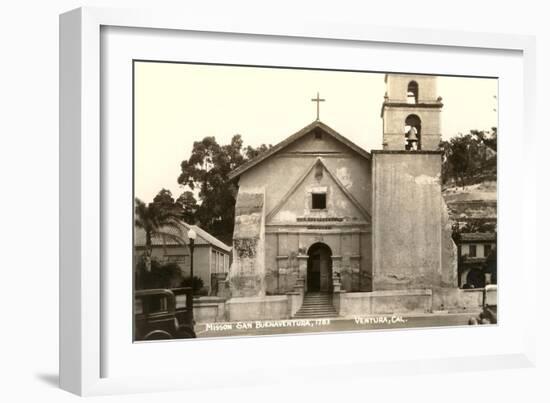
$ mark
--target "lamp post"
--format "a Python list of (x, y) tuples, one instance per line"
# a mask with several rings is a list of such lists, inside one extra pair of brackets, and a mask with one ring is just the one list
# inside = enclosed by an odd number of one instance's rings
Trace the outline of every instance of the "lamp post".
[(193, 271), (194, 269), (193, 264), (194, 246), (194, 242), (196, 238), (196, 232), (192, 229), (191, 228), (188, 232), (189, 243), (190, 253), (190, 275), (192, 280), (194, 275)]
[(194, 316), (193, 313), (193, 288), (194, 270), (194, 266), (193, 268), (194, 262), (193, 258), (194, 256), (194, 242), (196, 238), (196, 232), (191, 228), (188, 232), (189, 245), (190, 253), (190, 262), (191, 294), (191, 310), (190, 312), (191, 318), (192, 321)]

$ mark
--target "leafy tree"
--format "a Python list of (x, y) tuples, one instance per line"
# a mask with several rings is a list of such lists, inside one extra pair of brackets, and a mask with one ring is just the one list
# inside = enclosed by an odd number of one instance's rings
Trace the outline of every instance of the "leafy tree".
[(152, 201), (158, 207), (167, 211), (170, 211), (175, 216), (180, 218), (185, 222), (189, 224), (195, 224), (195, 215), (198, 208), (198, 205), (193, 193), (194, 192), (187, 191), (183, 192), (175, 201), (171, 192), (172, 191), (162, 188)]
[(497, 150), (497, 128), (493, 127), (490, 132), (478, 130), (471, 130), (470, 133), (475, 136), (478, 137), (481, 142), (492, 150), (496, 152)]
[(460, 134), (451, 138), (450, 140), (441, 142), (440, 147), (443, 151), (443, 163), (442, 176), (443, 184), (452, 179), (458, 184), (459, 182), (463, 189), (467, 181), (476, 178), (480, 178), (488, 174), (496, 174), (496, 157), (497, 129), (493, 128), (491, 133), (477, 130), (473, 130), (468, 134), (464, 135)]
[(164, 204), (158, 201), (147, 204), (137, 198), (135, 200), (135, 213), (134, 217), (136, 227), (141, 228), (145, 231), (146, 238), (145, 253), (145, 269), (150, 272), (151, 270), (152, 236), (159, 235), (164, 239), (172, 239), (181, 244), (185, 244), (183, 236), (179, 236), (165, 230), (171, 228), (181, 231), (181, 228), (178, 222), (180, 212), (172, 208), (169, 208)]
[(181, 216), (183, 220), (187, 223), (191, 224), (195, 224), (195, 216), (199, 206), (192, 192), (188, 191), (184, 191), (178, 198), (175, 203), (181, 210)]
[(172, 210), (176, 208), (177, 207), (175, 203), (174, 199), (170, 190), (163, 188), (158, 193), (153, 199), (153, 203), (159, 207), (166, 210)]
[(497, 128), (493, 127), (490, 132), (484, 131), (472, 130), (471, 134), (479, 139), (480, 143), (480, 170), (481, 170), (480, 174), (496, 174), (497, 164)]
[(271, 149), (271, 145), (268, 146), (264, 144), (263, 144), (256, 148), (249, 146), (246, 147), (245, 152), (246, 159), (252, 159), (256, 157), (264, 152), (269, 150), (270, 147)]
[(456, 182), (460, 181), (463, 188), (465, 185), (465, 178), (475, 170), (476, 159), (472, 157), (477, 152), (477, 144), (471, 135), (461, 135), (451, 138), (449, 142), (449, 146), (445, 148), (448, 153), (445, 158), (451, 168), (449, 173), (453, 176)]
[(233, 170), (271, 147), (264, 144), (256, 148), (249, 146), (243, 149), (243, 142), (240, 135), (234, 135), (229, 145), (219, 145), (214, 137), (206, 137), (194, 143), (190, 158), (181, 162), (181, 173), (177, 180), (179, 184), (194, 191), (198, 190), (198, 201), (196, 200), (193, 192), (184, 193), (178, 200), (188, 213), (194, 212), (195, 223), (213, 235), (225, 242), (230, 243), (233, 235), (234, 217), (234, 208), (237, 189), (236, 185), (228, 180), (228, 174)]

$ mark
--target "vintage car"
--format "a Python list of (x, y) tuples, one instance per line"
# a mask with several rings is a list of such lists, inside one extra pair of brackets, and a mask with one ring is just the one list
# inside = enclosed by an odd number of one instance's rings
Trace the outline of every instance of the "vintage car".
[(497, 285), (491, 284), (486, 286), (485, 287), (483, 297), (483, 307), (482, 311), (479, 316), (470, 318), (468, 323), (471, 325), (484, 324), (497, 324)]
[(497, 285), (492, 284), (485, 287), (483, 307), (483, 311), (480, 316), (481, 322), (486, 323), (497, 324)]
[(196, 338), (194, 330), (193, 315), (193, 304), (191, 288), (180, 288), (176, 289), (157, 289), (139, 290), (134, 293), (134, 341), (140, 341), (191, 338)]

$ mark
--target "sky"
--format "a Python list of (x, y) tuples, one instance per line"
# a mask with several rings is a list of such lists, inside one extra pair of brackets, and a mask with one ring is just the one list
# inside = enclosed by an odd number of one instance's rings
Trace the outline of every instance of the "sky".
[[(135, 127), (135, 196), (149, 203), (162, 188), (170, 189), (175, 199), (184, 191), (177, 182), (181, 161), (190, 157), (194, 141), (198, 141), (207, 136), (214, 136), (219, 144), (227, 144), (234, 134), (241, 134), (245, 145), (276, 144), (316, 120), (316, 103), (311, 101), (318, 93), (327, 101), (320, 103), (320, 120), (367, 151), (382, 148), (382, 121), (380, 113), (385, 92), (384, 73), (328, 71), (148, 62), (135, 62)], [(444, 106), (441, 114), (442, 138), (447, 139), (459, 133), (467, 133), (472, 129), (487, 130), (497, 126), (497, 107), (498, 81), (494, 79), (462, 77), (438, 77), (438, 94), (442, 97)]]

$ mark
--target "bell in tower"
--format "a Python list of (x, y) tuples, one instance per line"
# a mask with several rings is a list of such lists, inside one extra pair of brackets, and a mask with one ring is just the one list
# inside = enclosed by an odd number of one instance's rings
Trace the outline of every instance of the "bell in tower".
[(406, 134), (406, 142), (405, 149), (408, 150), (418, 150), (419, 148), (419, 139), (417, 135), (417, 129), (413, 126), (409, 126), (409, 127)]
[(385, 80), (387, 89), (382, 108), (383, 128), (383, 150), (437, 150), (441, 139), (440, 120), (440, 115), (443, 104), (437, 94), (437, 80), (436, 76), (421, 75), (387, 74)]

